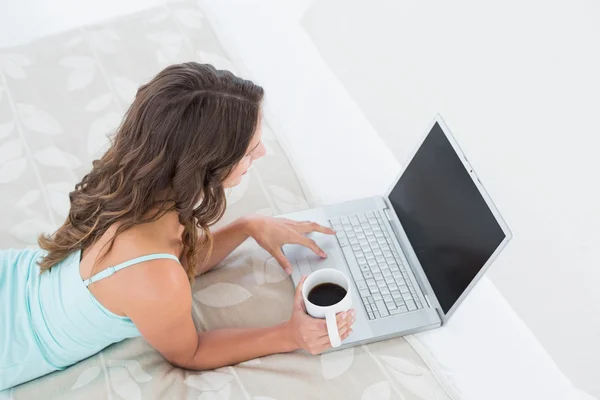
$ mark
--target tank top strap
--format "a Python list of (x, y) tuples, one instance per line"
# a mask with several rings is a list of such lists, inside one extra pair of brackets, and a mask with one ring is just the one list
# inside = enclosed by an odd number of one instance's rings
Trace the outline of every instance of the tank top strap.
[(131, 266), (137, 264), (148, 261), (159, 259), (170, 259), (175, 261), (180, 262), (178, 258), (172, 254), (162, 253), (157, 253), (138, 257), (108, 268), (83, 281), (86, 287), (95, 282), (108, 277), (112, 275), (118, 271)]

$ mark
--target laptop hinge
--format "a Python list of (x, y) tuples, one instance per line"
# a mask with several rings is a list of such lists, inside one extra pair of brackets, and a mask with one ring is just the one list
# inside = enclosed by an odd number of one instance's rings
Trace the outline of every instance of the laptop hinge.
[(425, 299), (429, 307), (429, 308), (433, 308), (429, 299), (429, 296), (426, 294), (424, 294)]
[(387, 209), (384, 209), (384, 212), (386, 216), (388, 221), (391, 222), (393, 222), (393, 219), (390, 213), (390, 209), (389, 208), (385, 208)]

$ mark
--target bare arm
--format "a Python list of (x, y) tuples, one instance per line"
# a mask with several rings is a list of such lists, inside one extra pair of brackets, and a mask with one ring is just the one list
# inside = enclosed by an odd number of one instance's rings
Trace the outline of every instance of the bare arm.
[[(318, 354), (330, 346), (325, 321), (307, 316), (303, 309), (300, 284), (297, 289), (292, 318), (286, 322), (269, 328), (255, 328), (223, 329), (206, 332), (196, 332), (191, 315), (192, 301), (190, 287), (184, 272), (176, 263), (173, 268), (154, 268), (157, 273), (148, 286), (147, 295), (129, 299), (126, 314), (131, 318), (148, 342), (173, 364), (184, 368), (200, 370), (216, 368), (271, 354), (293, 351), (302, 348), (313, 354)], [(341, 338), (345, 338), (350, 334), (354, 316), (352, 312), (338, 315), (338, 324)]]
[(197, 275), (204, 273), (211, 269), (219, 263), (246, 240), (249, 238), (248, 225), (251, 218), (245, 217), (238, 219), (231, 223), (213, 232), (212, 233), (214, 242), (213, 246), (213, 250), (207, 262), (205, 264), (205, 253), (199, 253), (197, 261), (198, 268)]
[(208, 271), (220, 262), (249, 237), (253, 237), (257, 243), (271, 254), (289, 275), (292, 271), (292, 266), (282, 252), (282, 245), (291, 243), (298, 244), (311, 249), (316, 254), (322, 257), (326, 257), (325, 252), (317, 245), (315, 241), (304, 236), (304, 234), (315, 232), (327, 234), (336, 233), (328, 227), (321, 226), (313, 222), (303, 221), (294, 221), (287, 219), (260, 216), (256, 215), (243, 217), (224, 227), (212, 233), (214, 240), (213, 251), (208, 262), (204, 263), (206, 254), (198, 254), (198, 274)]

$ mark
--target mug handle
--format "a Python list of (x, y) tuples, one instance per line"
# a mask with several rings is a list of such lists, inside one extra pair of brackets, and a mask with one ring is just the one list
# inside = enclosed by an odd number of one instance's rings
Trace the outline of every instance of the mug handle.
[(341, 344), (341, 338), (340, 338), (336, 320), (336, 313), (332, 311), (326, 313), (326, 322), (327, 326), (328, 334), (332, 347), (339, 347)]

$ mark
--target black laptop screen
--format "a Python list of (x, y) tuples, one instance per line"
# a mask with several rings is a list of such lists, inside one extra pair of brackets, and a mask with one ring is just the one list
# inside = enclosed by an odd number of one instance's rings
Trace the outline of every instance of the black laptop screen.
[(473, 182), (471, 177), (437, 122), (402, 175), (389, 197), (444, 312), (447, 313), (505, 238), (505, 234)]

